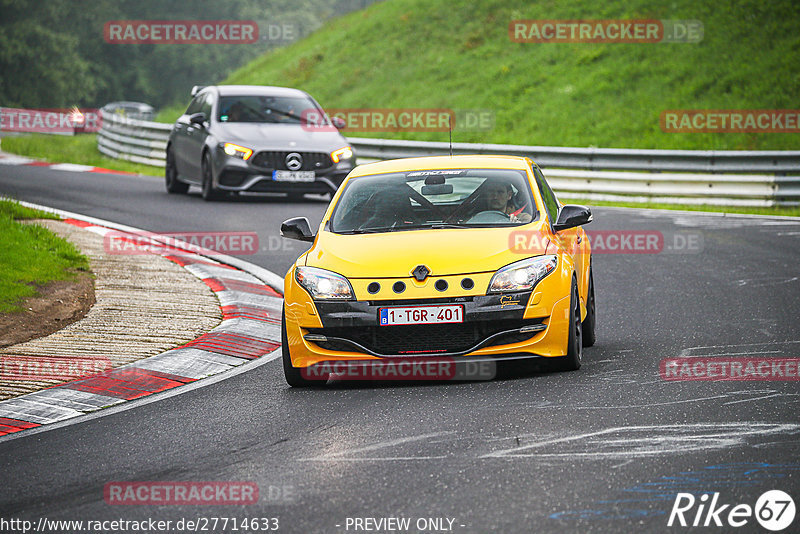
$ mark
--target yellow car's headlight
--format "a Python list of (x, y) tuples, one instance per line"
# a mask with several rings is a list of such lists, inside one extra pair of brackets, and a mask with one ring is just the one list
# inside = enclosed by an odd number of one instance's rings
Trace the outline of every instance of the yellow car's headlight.
[(488, 293), (496, 293), (522, 291), (527, 291), (533, 289), (538, 282), (556, 269), (557, 263), (557, 256), (553, 255), (540, 256), (519, 261), (506, 266), (498, 270), (492, 278), (489, 285)]
[(253, 154), (253, 150), (249, 148), (245, 147), (232, 143), (224, 143), (223, 148), (224, 152), (230, 156), (237, 157), (244, 160), (248, 160)]
[(298, 266), (295, 271), (295, 280), (316, 300), (353, 300), (353, 291), (351, 285), (345, 277), (334, 272), (314, 267)]
[(353, 158), (353, 152), (351, 147), (347, 146), (337, 150), (331, 153), (331, 157), (334, 163), (340, 162), (340, 160), (345, 160)]

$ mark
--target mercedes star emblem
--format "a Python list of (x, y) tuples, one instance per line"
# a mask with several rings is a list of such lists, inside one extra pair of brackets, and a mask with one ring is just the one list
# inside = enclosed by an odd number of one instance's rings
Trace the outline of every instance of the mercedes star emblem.
[(294, 152), (287, 155), (285, 159), (286, 166), (288, 170), (295, 171), (301, 169), (303, 162), (303, 157), (298, 153)]

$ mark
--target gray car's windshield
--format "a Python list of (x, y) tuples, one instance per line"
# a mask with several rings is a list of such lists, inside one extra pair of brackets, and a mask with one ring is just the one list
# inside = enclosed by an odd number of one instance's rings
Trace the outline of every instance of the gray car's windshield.
[(435, 228), (453, 228), (511, 226), (524, 224), (537, 218), (537, 213), (525, 171), (502, 169), (448, 169), (414, 171), (358, 177), (348, 182), (334, 211), (331, 222), (331, 230), (336, 233), (366, 233)]
[(319, 108), (307, 97), (282, 96), (244, 95), (242, 96), (224, 96), (220, 98), (218, 110), (218, 120), (225, 123), (236, 122), (287, 124), (303, 124), (309, 121), (305, 117), (324, 117), (324, 113), (320, 112), (311, 114), (309, 110), (317, 111)]

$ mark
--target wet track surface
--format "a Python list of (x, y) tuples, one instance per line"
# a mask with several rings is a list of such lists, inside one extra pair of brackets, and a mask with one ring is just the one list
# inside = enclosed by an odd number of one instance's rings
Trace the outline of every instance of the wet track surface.
[[(0, 516), (33, 519), (172, 519), (206, 517), (278, 517), (283, 532), (345, 532), (347, 517), (451, 518), (453, 532), (598, 532), (665, 531), (676, 492), (720, 492), (720, 503), (753, 505), (763, 492), (776, 488), (800, 497), (800, 389), (797, 381), (664, 381), (659, 374), (660, 360), (680, 356), (798, 357), (800, 346), (797, 319), (800, 315), (800, 224), (791, 221), (595, 208), (595, 220), (586, 230), (659, 231), (664, 235), (664, 250), (654, 254), (595, 254), (593, 261), (598, 309), (597, 345), (585, 351), (582, 370), (571, 373), (528, 372), (516, 377), (485, 382), (437, 384), (337, 385), (325, 389), (291, 390), (285, 383), (279, 361), (267, 363), (230, 379), (88, 421), (0, 443)], [(283, 275), (303, 249), (301, 243), (277, 238), (280, 222), (292, 216), (307, 215), (315, 229), (328, 202), (321, 199), (292, 204), (283, 199), (251, 199), (205, 204), (196, 192), (184, 197), (165, 194), (162, 179), (62, 172), (33, 167), (0, 167), (0, 192), (17, 198), (159, 232), (204, 231), (257, 231), (262, 252), (241, 258)], [(261, 487), (260, 503), (248, 506), (112, 506), (103, 501), (103, 486), (110, 481), (254, 481)], [(740, 531), (763, 531), (753, 518)], [(693, 235), (698, 247), (677, 250)]]

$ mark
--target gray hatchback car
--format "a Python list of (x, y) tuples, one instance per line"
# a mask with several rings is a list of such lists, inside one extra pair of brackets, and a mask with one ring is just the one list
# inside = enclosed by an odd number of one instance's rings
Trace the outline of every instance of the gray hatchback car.
[(191, 184), (200, 185), (204, 200), (215, 200), (227, 193), (283, 193), (294, 199), (299, 199), (306, 193), (334, 193), (355, 164), (355, 155), (347, 141), (337, 130), (345, 125), (338, 119), (331, 120), (309, 94), (297, 89), (263, 86), (220, 85), (193, 88), (193, 99), (186, 111), (176, 122), (170, 135), (166, 152), (166, 188), (169, 193), (186, 193)]

